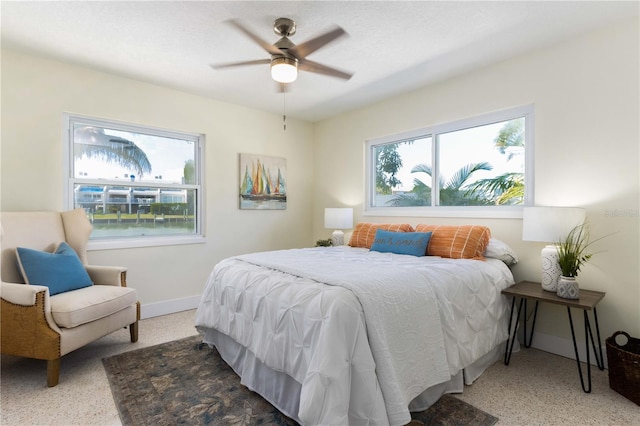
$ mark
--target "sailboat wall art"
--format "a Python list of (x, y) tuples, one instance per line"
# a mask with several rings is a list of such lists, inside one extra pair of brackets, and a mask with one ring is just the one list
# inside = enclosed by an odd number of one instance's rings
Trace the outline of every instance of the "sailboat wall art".
[(239, 201), (240, 209), (263, 210), (281, 210), (286, 209), (286, 203), (287, 199), (286, 190), (286, 158), (240, 153), (240, 182)]

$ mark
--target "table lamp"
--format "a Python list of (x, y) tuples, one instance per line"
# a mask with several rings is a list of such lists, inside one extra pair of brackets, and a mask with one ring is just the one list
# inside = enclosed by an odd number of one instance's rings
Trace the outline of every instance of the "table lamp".
[(524, 241), (535, 241), (553, 243), (544, 247), (541, 252), (542, 275), (541, 280), (542, 289), (556, 292), (558, 280), (561, 274), (558, 258), (556, 243), (564, 239), (573, 228), (583, 223), (585, 219), (585, 209), (569, 207), (523, 207), (523, 230), (522, 237)]
[(330, 229), (334, 229), (334, 231), (331, 238), (333, 247), (334, 246), (344, 245), (344, 236), (343, 229), (351, 229), (353, 226), (353, 208), (325, 208), (324, 223), (324, 227)]

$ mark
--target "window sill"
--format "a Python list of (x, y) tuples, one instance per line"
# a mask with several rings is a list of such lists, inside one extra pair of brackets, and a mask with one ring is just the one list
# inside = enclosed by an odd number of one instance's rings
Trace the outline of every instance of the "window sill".
[(444, 206), (442, 207), (405, 207), (401, 208), (387, 207), (370, 208), (363, 211), (362, 216), (375, 216), (382, 217), (386, 216), (393, 217), (429, 217), (452, 218), (473, 218), (492, 219), (497, 218), (522, 219), (523, 206), (488, 206), (473, 208), (475, 207), (456, 207)]
[(92, 240), (88, 241), (87, 250), (89, 251), (106, 250), (128, 248), (140, 248), (147, 247), (168, 246), (192, 244), (201, 244), (206, 242), (206, 239), (202, 236), (192, 236), (186, 235), (184, 236), (173, 236), (169, 237), (165, 236), (136, 238), (116, 239)]

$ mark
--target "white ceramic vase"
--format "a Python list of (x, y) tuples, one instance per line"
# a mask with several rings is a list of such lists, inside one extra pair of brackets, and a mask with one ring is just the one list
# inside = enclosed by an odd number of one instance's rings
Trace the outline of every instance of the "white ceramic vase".
[(542, 249), (541, 254), (542, 268), (541, 285), (544, 291), (556, 292), (559, 278), (561, 274), (561, 270), (559, 265), (557, 247), (554, 245), (548, 245)]
[(579, 286), (577, 281), (575, 277), (567, 277), (561, 275), (558, 281), (557, 290), (557, 296), (568, 299), (579, 299)]

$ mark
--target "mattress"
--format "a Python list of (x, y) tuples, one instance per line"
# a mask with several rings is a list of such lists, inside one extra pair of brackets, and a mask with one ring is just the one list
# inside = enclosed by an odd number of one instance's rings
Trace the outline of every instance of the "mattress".
[[(400, 425), (410, 422), (410, 410), (431, 400), (424, 394), (428, 389), (452, 390), (452, 379), (460, 379), (467, 368), (470, 382), (478, 373), (472, 368), (480, 361), (494, 360), (497, 349), (507, 338), (508, 306), (501, 290), (514, 283), (511, 272), (503, 262), (493, 259), (483, 261), (399, 255), (343, 246), (339, 247), (287, 250), (252, 254), (226, 259), (215, 266), (206, 284), (196, 316), (196, 325), (207, 343), (218, 346), (223, 356), (250, 386), (288, 415), (303, 424), (337, 424)], [(271, 389), (263, 376), (267, 370), (273, 371)]]

